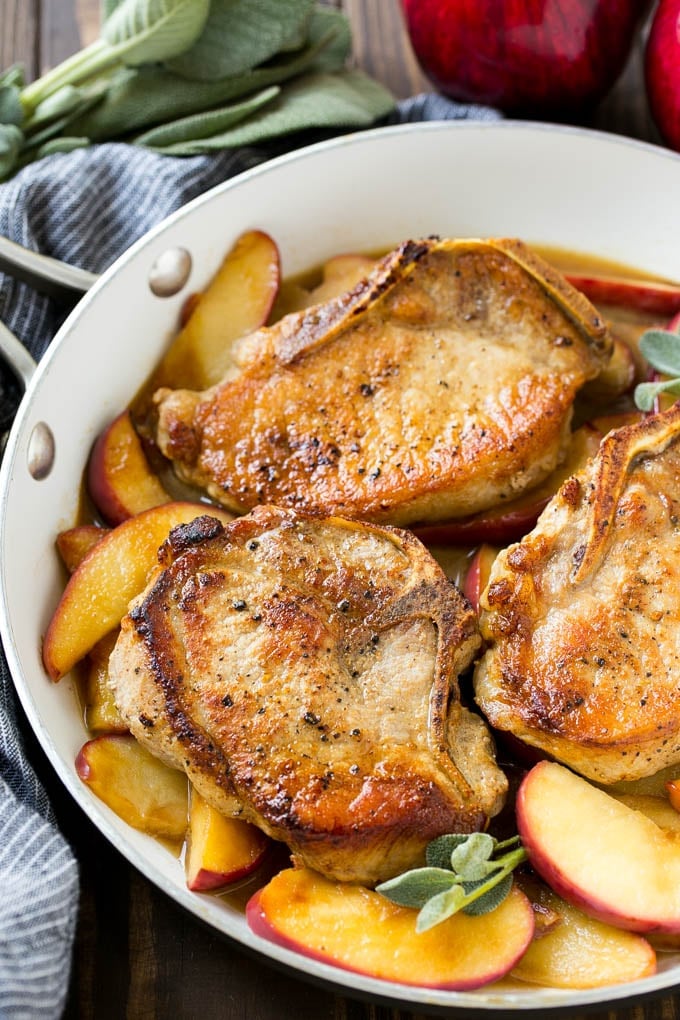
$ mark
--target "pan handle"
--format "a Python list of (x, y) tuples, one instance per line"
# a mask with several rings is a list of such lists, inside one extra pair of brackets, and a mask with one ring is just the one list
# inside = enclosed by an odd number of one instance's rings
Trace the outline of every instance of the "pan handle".
[(39, 292), (59, 300), (66, 300), (71, 302), (90, 288), (98, 278), (96, 274), (69, 265), (51, 257), (39, 254), (0, 236), (0, 272), (4, 272), (29, 285)]

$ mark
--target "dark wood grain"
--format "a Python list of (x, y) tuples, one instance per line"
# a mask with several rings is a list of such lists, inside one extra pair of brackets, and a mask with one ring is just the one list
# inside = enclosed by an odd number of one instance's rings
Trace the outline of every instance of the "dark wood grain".
[[(276, 970), (199, 924), (136, 872), (100, 834), (68, 797), (26, 726), (28, 749), (55, 807), (60, 826), (75, 849), (81, 868), (81, 901), (66, 1020), (214, 1020), (422, 1020), (423, 1015), (364, 1002), (313, 985)], [(57, 62), (96, 35), (99, 15), (99, 0), (0, 0), (0, 67), (22, 61), (29, 78)], [(405, 33), (399, 0), (336, 0), (332, 5), (344, 9), (352, 21), (355, 63), (388, 86), (398, 99), (429, 89), (428, 81), (419, 69)], [(641, 40), (618, 84), (592, 116), (589, 126), (657, 141), (642, 90), (642, 44)], [(587, 1014), (595, 1020), (673, 1020), (680, 1017), (680, 997), (668, 995), (640, 1004), (623, 1004), (614, 1011), (602, 1010)], [(586, 1014), (571, 1014), (571, 1020), (578, 1020)]]

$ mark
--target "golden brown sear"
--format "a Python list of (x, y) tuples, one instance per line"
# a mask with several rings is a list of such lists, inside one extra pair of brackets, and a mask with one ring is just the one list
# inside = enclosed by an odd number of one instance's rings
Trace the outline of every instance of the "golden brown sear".
[(680, 405), (607, 435), (598, 454), (583, 472), (567, 480), (541, 516), (533, 532), (498, 556), (482, 603), (481, 629), (489, 647), (475, 670), (476, 699), (491, 724), (544, 751), (591, 779), (608, 784), (649, 775), (680, 760), (680, 489)]
[(156, 440), (182, 480), (204, 489), (214, 500), (239, 513), (265, 503), (401, 525), (466, 516), (515, 497), (545, 478), (561, 459), (568, 439), (574, 396), (584, 382), (597, 376), (611, 354), (611, 341), (603, 322), (583, 296), (518, 240), (427, 240), (406, 242), (380, 262), (372, 274), (344, 296), (288, 316), (234, 344), (231, 368), (220, 384), (205, 392), (161, 389), (155, 394)]
[(224, 527), (210, 516), (174, 530), (161, 551), (161, 568), (132, 606), (110, 660), (111, 685), (119, 708), (137, 739), (170, 764), (185, 771), (204, 798), (223, 813), (247, 819), (290, 847), (299, 860), (331, 877), (371, 884), (423, 862), (424, 846), (439, 833), (477, 831), (501, 808), (507, 782), (495, 763), (491, 739), (483, 719), (460, 704), (457, 678), (470, 664), (481, 645), (474, 613), (420, 542), (409, 533), (337, 518), (320, 518), (264, 506)]

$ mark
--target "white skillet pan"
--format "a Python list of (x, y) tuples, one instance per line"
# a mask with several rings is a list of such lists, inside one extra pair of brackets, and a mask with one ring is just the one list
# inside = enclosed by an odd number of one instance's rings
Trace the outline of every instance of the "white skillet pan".
[[(56, 532), (74, 523), (83, 466), (94, 437), (131, 399), (167, 345), (187, 294), (204, 287), (235, 238), (244, 230), (261, 227), (280, 245), (284, 274), (294, 274), (340, 252), (371, 250), (432, 233), (451, 236), (511, 236), (609, 258), (672, 279), (680, 279), (680, 157), (649, 145), (582, 130), (506, 122), (488, 124), (464, 123), (410, 125), (350, 135), (279, 158), (196, 199), (137, 243), (95, 283), (65, 323), (30, 382), (10, 437), (0, 475), (0, 628), (16, 688), (35, 733), (64, 784), (93, 822), (143, 874), (188, 910), (224, 934), (309, 978), (389, 1003), (469, 1011), (570, 1010), (659, 991), (680, 982), (680, 956), (661, 956), (658, 974), (635, 984), (577, 992), (528, 986), (492, 986), (468, 993), (440, 992), (383, 982), (340, 970), (263, 941), (249, 932), (242, 914), (218, 898), (188, 892), (180, 864), (156, 841), (130, 829), (88, 791), (74, 773), (74, 757), (86, 737), (69, 677), (56, 686), (46, 678), (40, 659), (41, 638), (64, 583), (54, 546)], [(183, 248), (192, 260), (186, 286), (169, 298), (154, 295), (149, 280), (160, 257)], [(53, 436), (55, 455), (50, 471), (34, 470), (46, 434)]]

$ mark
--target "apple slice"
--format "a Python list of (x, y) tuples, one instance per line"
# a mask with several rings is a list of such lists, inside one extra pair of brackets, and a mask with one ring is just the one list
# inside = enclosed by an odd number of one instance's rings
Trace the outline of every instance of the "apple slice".
[(599, 415), (592, 419), (591, 425), (598, 430), (604, 436), (613, 430), (631, 425), (636, 424), (643, 420), (644, 413), (636, 410), (634, 411), (625, 411), (608, 414)]
[[(553, 987), (577, 989), (593, 988), (634, 981), (656, 973), (656, 954), (646, 939), (639, 935), (618, 929), (588, 916), (562, 899), (540, 881), (523, 876), (518, 876), (518, 883), (529, 899), (537, 914), (537, 935), (512, 971), (511, 976), (527, 982)], [(538, 919), (547, 915), (551, 922), (541, 928)]]
[(152, 755), (130, 735), (104, 734), (86, 742), (77, 755), (75, 765), (78, 776), (105, 803), (121, 818), (133, 827), (151, 835), (176, 840), (184, 839), (187, 827), (188, 799), (188, 783), (185, 773), (170, 768)]
[(480, 597), (487, 585), (493, 564), (499, 552), (499, 548), (485, 543), (479, 547), (472, 559), (464, 580), (463, 592), (475, 610), (479, 613), (479, 605)]
[(185, 502), (171, 502), (148, 510), (131, 518), (109, 532), (91, 549), (71, 576), (49, 624), (43, 643), (43, 662), (49, 676), (57, 681), (89, 652), (99, 640), (119, 624), (132, 598), (144, 588), (150, 571), (156, 566), (158, 549), (174, 526), (191, 522), (200, 516), (209, 515), (226, 524), (233, 519), (233, 515), (217, 507)]
[(164, 386), (202, 390), (220, 381), (231, 364), (231, 348), (234, 341), (265, 325), (280, 286), (280, 261), (278, 247), (269, 235), (259, 230), (252, 230), (240, 236), (206, 289), (194, 300), (189, 317), (153, 375), (148, 391)]
[(95, 644), (88, 657), (84, 686), (85, 708), (85, 719), (88, 729), (96, 733), (107, 732), (127, 732), (128, 728), (117, 709), (109, 683), (109, 673), (108, 664), (110, 655), (117, 638), (119, 629), (117, 628)]
[(126, 410), (116, 417), (100, 434), (95, 442), (89, 458), (87, 470), (87, 488), (96, 508), (108, 524), (114, 526), (143, 511), (158, 505), (169, 502), (171, 498), (150, 466), (143, 449), (141, 441), (133, 425), (130, 412)]
[(79, 525), (59, 533), (56, 540), (56, 547), (69, 573), (73, 573), (80, 563), (95, 545), (108, 534), (109, 529), (100, 527), (96, 525)]
[(193, 891), (209, 891), (237, 881), (252, 873), (262, 862), (270, 843), (268, 837), (254, 825), (238, 819), (226, 817), (218, 812), (202, 798), (193, 787), (190, 794), (188, 849), (186, 859), (187, 886)]
[(674, 284), (630, 278), (596, 274), (565, 273), (566, 279), (579, 290), (596, 306), (603, 305), (621, 306), (638, 311), (667, 316), (674, 316), (680, 309), (680, 286)]
[(325, 262), (323, 266), (323, 275), (322, 282), (310, 292), (310, 304), (322, 303), (339, 296), (354, 288), (357, 284), (369, 274), (376, 264), (376, 260), (364, 255), (347, 253), (336, 255)]
[(310, 869), (284, 869), (250, 899), (246, 911), (248, 923), (255, 934), (302, 954), (351, 971), (386, 980), (425, 987), (459, 990), (475, 988), (501, 977), (513, 967), (530, 942), (534, 929), (533, 913), (528, 900), (515, 885), (496, 911), (475, 918), (459, 913), (426, 932), (416, 933), (416, 911), (392, 903), (377, 893), (360, 886), (331, 882)]
[(426, 545), (435, 544), (477, 545), (483, 543), (503, 545), (519, 539), (533, 528), (541, 512), (564, 481), (585, 466), (589, 459), (597, 452), (602, 437), (600, 432), (589, 423), (575, 430), (571, 438), (565, 461), (542, 483), (517, 499), (474, 516), (428, 525), (414, 526), (412, 530)]
[(532, 866), (559, 895), (591, 916), (620, 928), (641, 932), (654, 931), (680, 932), (680, 847), (674, 834), (665, 831), (640, 812), (629, 807), (556, 763), (544, 761), (534, 766), (521, 783), (516, 802), (518, 830)]

